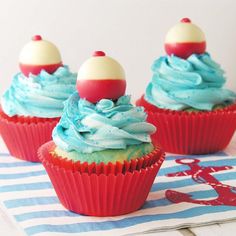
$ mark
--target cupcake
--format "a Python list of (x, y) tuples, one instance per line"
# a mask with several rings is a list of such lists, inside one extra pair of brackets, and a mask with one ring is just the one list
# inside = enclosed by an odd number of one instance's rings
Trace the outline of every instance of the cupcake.
[(35, 162), (39, 161), (37, 155), (37, 149), (44, 143), (51, 140), (51, 134), (53, 129), (59, 120), (63, 110), (63, 103), (76, 89), (76, 74), (71, 73), (68, 66), (62, 64), (60, 53), (55, 45), (48, 41), (44, 40), (39, 35), (35, 35), (29, 43), (25, 45), (20, 54), (19, 63), (21, 72), (17, 73), (13, 78), (10, 86), (1, 98), (0, 115), (0, 133), (12, 156), (25, 160)]
[(125, 214), (139, 209), (145, 201), (158, 171), (164, 159), (164, 154), (158, 147), (154, 147), (151, 141), (150, 135), (155, 132), (155, 127), (146, 122), (146, 114), (142, 107), (134, 107), (130, 102), (130, 96), (124, 95), (126, 85), (124, 71), (120, 64), (112, 58), (99, 51), (94, 53), (93, 57), (87, 60), (79, 69), (77, 83), (77, 89), (66, 102), (61, 119), (53, 131), (53, 141), (44, 144), (39, 150), (39, 156), (49, 176), (61, 203), (68, 209), (77, 213), (96, 216), (111, 216)]
[(170, 29), (166, 36), (165, 47), (167, 54), (155, 60), (152, 66), (153, 75), (152, 80), (147, 86), (145, 94), (138, 100), (136, 104), (144, 107), (148, 115), (148, 121), (157, 127), (157, 132), (152, 135), (153, 142), (161, 145), (165, 151), (180, 154), (204, 154), (216, 152), (224, 149), (229, 143), (234, 133), (236, 126), (236, 107), (235, 103), (236, 97), (235, 93), (223, 87), (226, 81), (224, 73), (219, 64), (214, 61), (206, 50), (206, 44), (205, 35), (199, 27), (191, 23), (190, 19), (184, 18), (177, 25)]

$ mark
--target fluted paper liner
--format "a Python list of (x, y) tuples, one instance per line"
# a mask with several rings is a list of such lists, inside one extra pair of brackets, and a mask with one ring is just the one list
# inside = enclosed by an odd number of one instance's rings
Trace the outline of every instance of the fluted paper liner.
[(57, 156), (54, 152), (56, 146), (54, 142), (51, 141), (44, 145), (43, 156), (43, 160), (54, 165), (60, 167), (74, 171), (77, 171), (81, 173), (88, 173), (89, 175), (93, 173), (100, 174), (106, 174), (104, 175), (113, 174), (124, 173), (129, 171), (131, 172), (135, 170), (139, 170), (147, 167), (157, 162), (161, 155), (162, 151), (159, 147), (155, 147), (155, 150), (148, 154), (142, 157), (127, 161), (112, 163), (110, 162), (106, 164), (102, 163), (97, 164), (94, 162), (92, 163), (76, 161), (76, 162), (73, 161), (64, 157)]
[(38, 148), (43, 144), (51, 140), (51, 136), (53, 128), (54, 128), (59, 120), (59, 118), (45, 118), (29, 117), (19, 116), (9, 117), (0, 110), (0, 133), (11, 155), (18, 158), (26, 161), (37, 162), (39, 161), (37, 154)]
[[(39, 157), (49, 176), (60, 201), (65, 207), (71, 211), (82, 214), (94, 216), (113, 216), (125, 214), (132, 212), (140, 208), (144, 204), (157, 173), (164, 159), (164, 153), (161, 151), (154, 152), (155, 162), (143, 168), (137, 165), (130, 165), (130, 168), (126, 171), (116, 171), (116, 167), (110, 168), (108, 172), (104, 171), (98, 173), (80, 169), (75, 170), (72, 165), (64, 167), (59, 159), (60, 165), (50, 161), (48, 153), (51, 151), (52, 143), (46, 143), (39, 150)], [(115, 165), (118, 163), (114, 164), (110, 163), (110, 165)]]
[(147, 121), (156, 126), (157, 130), (152, 136), (153, 143), (159, 145), (167, 152), (182, 154), (204, 154), (213, 153), (224, 149), (229, 143), (236, 129), (236, 104), (230, 105), (222, 109), (204, 112), (196, 112), (174, 111), (162, 109), (156, 107), (145, 100), (142, 96), (136, 103), (136, 105), (144, 107), (148, 115)]

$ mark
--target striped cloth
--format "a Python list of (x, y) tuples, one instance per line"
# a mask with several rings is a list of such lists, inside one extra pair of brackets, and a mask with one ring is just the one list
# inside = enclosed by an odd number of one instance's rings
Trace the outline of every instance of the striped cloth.
[[(90, 235), (130, 235), (139, 232), (151, 232), (155, 230), (160, 231), (227, 221), (227, 220), (236, 219), (236, 207), (234, 203), (224, 204), (225, 198), (228, 202), (227, 196), (220, 196), (214, 207), (207, 202), (218, 197), (217, 191), (219, 186), (231, 191), (231, 198), (233, 203), (233, 198), (236, 191), (232, 186), (236, 186), (236, 138), (225, 151), (212, 155), (205, 155), (194, 157), (199, 160), (198, 165), (202, 167), (210, 167), (211, 176), (220, 182), (217, 184), (207, 184), (204, 176), (198, 173), (189, 173), (190, 166), (178, 163), (175, 161), (185, 157), (187, 163), (191, 161), (192, 156), (179, 156), (169, 155), (163, 165), (153, 185), (152, 189), (144, 206), (138, 211), (131, 214), (115, 217), (91, 217), (79, 215), (68, 211), (60, 204), (48, 177), (41, 164), (36, 164), (18, 160), (9, 156), (6, 149), (0, 141), (0, 201), (3, 209), (12, 219), (19, 228), (23, 229), (26, 235), (61, 235)], [(198, 200), (202, 199), (206, 200), (206, 204), (192, 203), (192, 199)], [(178, 203), (174, 203), (173, 196), (177, 199)], [(217, 167), (220, 167), (220, 171), (216, 172)], [(171, 174), (176, 172), (180, 174)], [(167, 192), (171, 193), (169, 197)]]

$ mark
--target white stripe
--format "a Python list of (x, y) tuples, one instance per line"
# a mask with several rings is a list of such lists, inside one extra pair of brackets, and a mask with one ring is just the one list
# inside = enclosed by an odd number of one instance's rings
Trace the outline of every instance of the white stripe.
[(18, 199), (30, 198), (39, 197), (45, 197), (56, 196), (56, 194), (54, 190), (52, 189), (45, 189), (43, 190), (24, 191), (20, 191), (15, 194), (15, 192), (10, 192), (0, 193), (0, 200), (2, 201)]
[[(5, 150), (1, 150), (1, 148), (0, 149), (0, 163), (19, 163), (23, 162), (24, 164), (24, 162), (27, 163), (27, 162), (28, 161), (25, 161), (13, 156), (11, 156), (7, 149)], [(40, 163), (35, 163), (31, 162), (33, 163), (28, 162), (28, 163), (31, 163), (29, 164), (36, 165)], [(0, 147), (1, 147), (1, 143), (0, 142)], [(7, 155), (4, 155), (5, 154)]]
[(49, 176), (43, 175), (45, 176), (38, 175), (40, 176), (35, 176), (22, 178), (16, 179), (0, 179), (0, 188), (8, 185), (21, 184), (40, 183), (41, 182), (49, 182), (51, 183), (49, 178), (47, 177)]
[(27, 213), (40, 211), (55, 210), (67, 210), (59, 203), (55, 203), (57, 204), (38, 205), (21, 207), (9, 209), (6, 210), (8, 211), (13, 215), (15, 215)]
[[(22, 162), (22, 161), (9, 155), (4, 155), (2, 156), (1, 154), (0, 158), (1, 156), (0, 163), (15, 163)], [(0, 149), (0, 154), (4, 153), (8, 153), (9, 152), (4, 152), (1, 150)]]
[(9, 167), (0, 168), (0, 173), (3, 174), (8, 174), (23, 173), (34, 171), (40, 171), (45, 169), (40, 165), (36, 165), (34, 166), (25, 166), (13, 167), (9, 168)]
[(63, 206), (62, 204), (58, 203), (54, 204), (42, 205), (37, 205), (25, 207), (11, 208), (7, 210), (13, 215), (16, 215), (28, 213), (32, 212), (45, 211), (62, 210), (66, 210)]

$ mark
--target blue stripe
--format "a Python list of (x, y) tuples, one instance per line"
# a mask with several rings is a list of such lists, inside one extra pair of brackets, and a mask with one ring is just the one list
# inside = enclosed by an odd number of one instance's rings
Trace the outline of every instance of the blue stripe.
[(211, 154), (199, 155), (173, 155), (171, 154), (167, 155), (166, 159), (164, 160), (168, 161), (177, 159), (182, 158), (203, 158), (214, 157), (218, 157), (219, 155), (219, 158), (223, 156), (229, 156), (228, 154), (222, 151), (219, 152)]
[(165, 220), (177, 218), (180, 219), (190, 218), (196, 216), (213, 213), (236, 210), (236, 207), (224, 206), (201, 206), (193, 208), (174, 213), (159, 214), (153, 215), (145, 215), (126, 218), (119, 220), (112, 220), (104, 222), (88, 222), (71, 224), (63, 225), (57, 225), (47, 224), (37, 225), (25, 228), (26, 233), (29, 235), (34, 235), (38, 233), (47, 232), (79, 233), (92, 231), (109, 230), (128, 227), (139, 224), (148, 222)]
[(0, 153), (0, 156), (10, 156), (10, 154), (8, 153)]
[(30, 177), (37, 176), (46, 175), (46, 171), (44, 170), (40, 170), (42, 171), (35, 171), (22, 173), (10, 174), (0, 174), (0, 179), (17, 179)]
[[(164, 182), (157, 182), (153, 184), (151, 191), (152, 192), (168, 189), (177, 188), (193, 185), (195, 185), (199, 184), (192, 180), (191, 176), (190, 175), (189, 179), (182, 179), (181, 181), (181, 177), (175, 177), (174, 180), (171, 177), (170, 180), (172, 179), (174, 181)], [(235, 180), (236, 178), (236, 172), (228, 172), (230, 173), (225, 172), (227, 173), (222, 173), (214, 174), (214, 177), (218, 179), (220, 181), (231, 180)]]
[(52, 184), (49, 182), (37, 182), (39, 183), (34, 183), (18, 184), (12, 185), (0, 186), (0, 192), (11, 192), (18, 191), (33, 190), (50, 189), (52, 188)]
[(9, 209), (21, 207), (25, 206), (42, 205), (56, 204), (60, 202), (56, 196), (51, 196), (53, 197), (43, 197), (25, 198), (8, 200), (4, 201), (4, 205)]
[(11, 168), (18, 167), (33, 166), (37, 166), (41, 164), (39, 163), (28, 162), (24, 161), (25, 162), (21, 161), (23, 162), (16, 162), (4, 163), (0, 163), (0, 168)]
[[(228, 157), (227, 159), (225, 158), (220, 158), (222, 159), (212, 161), (212, 160), (206, 161), (202, 161), (198, 164), (201, 166), (207, 167), (212, 166), (212, 167), (219, 166), (236, 166), (236, 158), (232, 157)], [(169, 167), (165, 167), (161, 168), (158, 174), (158, 176), (162, 176), (170, 173), (174, 173), (176, 172), (189, 170), (189, 168), (187, 165), (183, 165), (177, 164), (175, 166), (173, 162), (173, 166)]]

